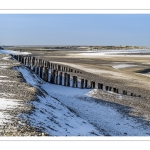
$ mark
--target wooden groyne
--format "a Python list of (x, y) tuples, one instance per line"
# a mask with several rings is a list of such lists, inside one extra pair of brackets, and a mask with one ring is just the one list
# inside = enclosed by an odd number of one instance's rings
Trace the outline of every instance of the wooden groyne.
[(106, 84), (97, 82), (97, 81), (90, 80), (86, 78), (80, 76), (82, 73), (82, 71), (77, 69), (75, 69), (69, 66), (68, 67), (61, 64), (54, 63), (49, 61), (47, 61), (28, 55), (27, 56), (23, 55), (11, 55), (12, 57), (23, 64), (28, 68), (35, 72), (38, 76), (46, 82), (48, 82), (52, 84), (56, 84), (66, 86), (75, 88), (88, 89), (99, 89), (101, 90), (123, 95), (137, 97), (142, 97), (142, 95), (140, 94), (136, 94), (132, 92), (126, 90), (120, 89), (115, 86), (114, 87), (110, 85), (109, 84), (109, 83)]

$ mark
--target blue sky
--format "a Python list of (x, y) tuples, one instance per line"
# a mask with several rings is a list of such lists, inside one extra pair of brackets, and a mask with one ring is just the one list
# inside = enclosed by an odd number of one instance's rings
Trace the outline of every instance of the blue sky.
[(146, 46), (150, 46), (150, 14), (91, 14), (0, 14), (0, 45), (129, 45)]

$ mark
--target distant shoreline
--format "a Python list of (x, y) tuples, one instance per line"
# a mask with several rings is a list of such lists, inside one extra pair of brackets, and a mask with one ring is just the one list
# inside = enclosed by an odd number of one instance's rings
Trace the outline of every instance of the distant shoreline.
[(148, 47), (144, 46), (2, 46), (4, 47), (0, 47), (0, 49), (6, 49), (20, 51), (33, 51), (37, 50), (35, 51), (46, 50), (44, 51), (53, 50), (86, 50), (84, 51), (89, 50), (123, 50), (138, 49), (148, 49)]

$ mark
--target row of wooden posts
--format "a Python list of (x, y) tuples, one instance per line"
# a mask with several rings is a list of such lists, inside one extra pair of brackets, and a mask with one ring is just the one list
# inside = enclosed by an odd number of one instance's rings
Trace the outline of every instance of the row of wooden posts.
[(78, 73), (81, 74), (82, 72), (78, 70), (72, 69), (74, 68), (64, 66), (59, 64), (55, 64), (48, 61), (45, 61), (41, 59), (36, 58), (32, 56), (18, 55), (12, 55), (13, 57), (14, 58), (32, 70), (41, 78), (45, 81), (53, 84), (57, 84), (67, 86), (77, 87), (82, 89), (85, 88), (95, 88), (103, 90), (121, 94), (126, 95), (138, 97), (141, 97), (141, 95), (137, 95), (132, 93), (128, 94), (127, 90), (122, 90), (122, 92), (119, 92), (119, 89), (115, 87), (108, 86), (104, 86), (103, 83), (97, 83), (97, 85), (96, 86), (96, 82), (78, 77), (77, 75)]

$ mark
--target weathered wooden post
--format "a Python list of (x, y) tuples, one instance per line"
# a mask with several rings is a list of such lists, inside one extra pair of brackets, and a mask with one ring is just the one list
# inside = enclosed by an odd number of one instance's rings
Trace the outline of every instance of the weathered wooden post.
[(42, 60), (42, 66), (45, 67), (45, 62), (46, 61)]
[(85, 88), (89, 87), (88, 86), (88, 81), (89, 80), (85, 79)]
[(27, 66), (29, 69), (30, 63), (30, 58), (28, 54), (27, 59)]
[(48, 76), (49, 70), (46, 66), (44, 69), (44, 79), (47, 83), (48, 81)]
[(38, 59), (36, 57), (35, 66), (39, 67)]
[(59, 72), (59, 85), (62, 85), (62, 72)]
[(56, 69), (55, 74), (55, 84), (58, 84), (58, 71)]
[(109, 87), (109, 91), (111, 91), (112, 87)]
[(24, 57), (24, 64), (26, 67), (26, 57)]
[(76, 83), (76, 89), (78, 86), (78, 79), (77, 75), (75, 79)]
[(108, 86), (105, 87), (106, 91), (108, 91)]
[(50, 68), (53, 69), (53, 65), (54, 64), (50, 63)]
[(84, 86), (84, 79), (81, 79), (81, 90)]
[(20, 55), (18, 55), (17, 59), (19, 62), (20, 56)]
[(67, 74), (67, 86), (70, 86), (70, 74)]
[(43, 66), (41, 66), (40, 69), (40, 78), (44, 79), (43, 78)]
[(43, 66), (42, 65), (42, 59), (39, 59), (39, 67)]
[(93, 81), (90, 81), (90, 88), (93, 88)]
[(73, 76), (72, 87), (75, 87), (75, 80), (76, 76)]
[(66, 86), (67, 74), (68, 73), (64, 73), (64, 86)]
[(47, 65), (47, 67), (50, 68), (50, 62), (48, 60)]
[(45, 61), (45, 67), (48, 67), (48, 63), (49, 62)]
[(59, 64), (58, 67), (58, 71), (62, 70), (61, 69)]
[(66, 72), (68, 72), (68, 68), (66, 66)]
[(116, 93), (119, 93), (118, 89), (116, 89)]
[(51, 75), (50, 83), (54, 84), (55, 75), (55, 71), (57, 71), (53, 69), (52, 68)]
[(93, 88), (95, 88), (95, 82), (93, 81), (92, 89)]
[(101, 89), (101, 85), (102, 84), (98, 83), (98, 89)]
[(77, 76), (73, 76), (72, 88), (73, 87), (78, 87), (78, 80)]

